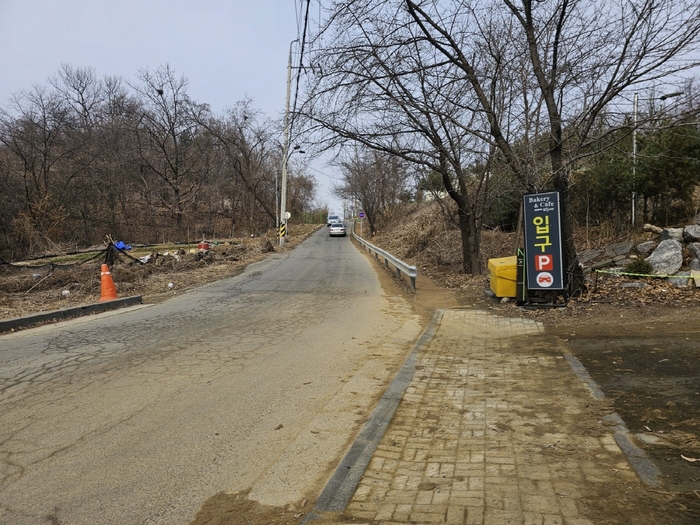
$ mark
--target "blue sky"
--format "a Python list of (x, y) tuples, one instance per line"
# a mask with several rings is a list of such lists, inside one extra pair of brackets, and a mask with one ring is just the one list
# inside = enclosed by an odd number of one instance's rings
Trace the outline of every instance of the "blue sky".
[(13, 92), (45, 83), (47, 78), (57, 73), (62, 63), (68, 63), (75, 67), (93, 67), (99, 75), (118, 75), (131, 80), (141, 68), (155, 69), (166, 62), (190, 81), (190, 95), (200, 102), (207, 102), (217, 112), (250, 95), (258, 107), (271, 116), (284, 110), (286, 73), (289, 43), (297, 37), (296, 0), (118, 0), (0, 0), (0, 100), (4, 104)]
[[(75, 67), (93, 67), (98, 77), (113, 75), (132, 81), (140, 69), (155, 69), (166, 63), (189, 80), (189, 94), (196, 101), (209, 104), (216, 114), (247, 97), (251, 98), (255, 107), (270, 117), (280, 117), (284, 112), (289, 45), (301, 33), (300, 0), (0, 0), (0, 106), (5, 106), (13, 93), (47, 83), (48, 78), (57, 74), (63, 62)], [(319, 199), (323, 202), (330, 201), (331, 207), (339, 208), (327, 194), (331, 181), (324, 173), (330, 170), (319, 163), (313, 163), (311, 172), (319, 183)], [(311, 4), (318, 12), (318, 2), (314, 0)]]

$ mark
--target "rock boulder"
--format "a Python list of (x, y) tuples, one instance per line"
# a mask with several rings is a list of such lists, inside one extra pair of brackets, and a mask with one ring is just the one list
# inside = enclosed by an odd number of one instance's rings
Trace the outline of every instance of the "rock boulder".
[(681, 267), (683, 262), (682, 245), (678, 240), (672, 239), (668, 239), (660, 242), (656, 249), (646, 260), (653, 266), (655, 275), (671, 275), (677, 272)]
[(697, 242), (688, 244), (687, 248), (691, 258), (690, 257), (689, 267), (691, 270), (700, 271), (700, 242)]
[(635, 250), (641, 255), (645, 256), (649, 256), (653, 251), (657, 247), (658, 243), (654, 241), (646, 241), (636, 245)]
[(700, 242), (700, 225), (690, 225), (685, 227), (683, 231), (683, 240), (688, 243)]
[(660, 241), (663, 241), (671, 239), (681, 242), (683, 241), (683, 236), (684, 228), (665, 228), (660, 235)]
[(673, 276), (668, 278), (668, 281), (674, 286), (678, 288), (688, 288), (690, 285), (691, 271), (682, 271), (677, 273)]

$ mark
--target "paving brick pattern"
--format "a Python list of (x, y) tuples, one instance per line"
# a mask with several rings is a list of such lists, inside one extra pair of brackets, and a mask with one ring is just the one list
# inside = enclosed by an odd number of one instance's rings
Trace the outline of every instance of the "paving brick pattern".
[(586, 513), (587, 504), (609, 488), (639, 482), (610, 432), (591, 416), (589, 404), (598, 403), (567, 365), (553, 339), (544, 335), (542, 325), (529, 320), (503, 318), (478, 310), (446, 310), (434, 338), (419, 359), (416, 372), (343, 517), (344, 521), (390, 524), (407, 523), (437, 523), (477, 525), (593, 525)]

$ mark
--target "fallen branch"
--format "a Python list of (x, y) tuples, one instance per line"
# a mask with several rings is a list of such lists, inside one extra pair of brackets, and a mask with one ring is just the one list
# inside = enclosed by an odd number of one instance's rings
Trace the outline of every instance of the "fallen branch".
[(52, 264), (51, 269), (47, 275), (36, 283), (29, 289), (24, 293), (26, 294), (30, 293), (32, 290), (42, 282), (52, 275), (54, 268)]

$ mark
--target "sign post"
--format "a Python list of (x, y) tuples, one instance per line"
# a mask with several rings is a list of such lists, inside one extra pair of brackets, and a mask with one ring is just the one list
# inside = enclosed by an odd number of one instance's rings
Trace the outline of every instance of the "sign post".
[(523, 198), (525, 247), (525, 256), (524, 269), (526, 273), (527, 290), (562, 290), (566, 288), (562, 253), (560, 203), (558, 191), (546, 193), (525, 194)]
[(365, 216), (366, 216), (364, 211), (359, 211), (358, 216), (360, 219), (360, 224), (361, 230), (360, 237), (364, 238), (363, 237), (363, 220)]

